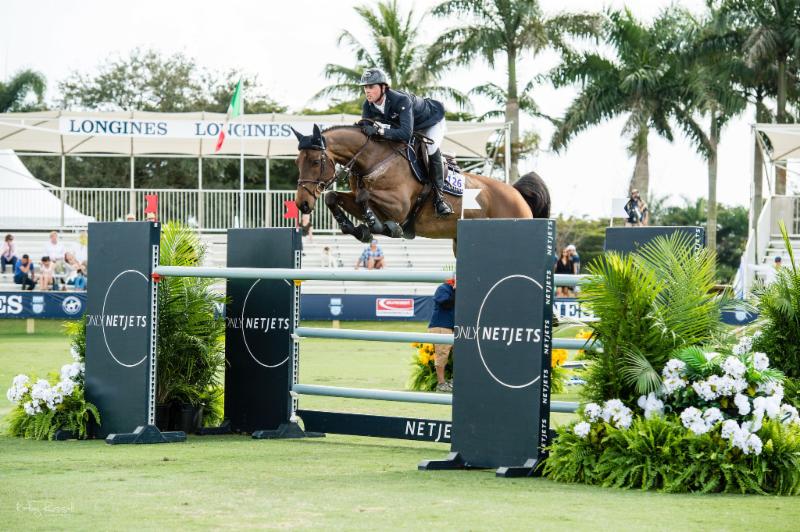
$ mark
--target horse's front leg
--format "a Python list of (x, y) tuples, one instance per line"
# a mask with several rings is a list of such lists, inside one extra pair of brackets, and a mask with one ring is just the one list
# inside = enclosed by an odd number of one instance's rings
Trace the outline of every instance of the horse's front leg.
[(362, 242), (366, 243), (370, 242), (372, 235), (368, 227), (364, 224), (354, 225), (345, 215), (344, 210), (360, 219), (362, 212), (360, 207), (357, 203), (353, 193), (345, 193), (329, 191), (325, 193), (324, 198), (326, 205), (332, 213), (339, 226), (343, 233), (352, 235)]
[(402, 228), (396, 222), (387, 219), (383, 221), (378, 217), (369, 204), (369, 191), (366, 189), (360, 189), (355, 197), (356, 202), (361, 208), (364, 214), (364, 219), (372, 234), (380, 234), (394, 238), (399, 238), (403, 236)]

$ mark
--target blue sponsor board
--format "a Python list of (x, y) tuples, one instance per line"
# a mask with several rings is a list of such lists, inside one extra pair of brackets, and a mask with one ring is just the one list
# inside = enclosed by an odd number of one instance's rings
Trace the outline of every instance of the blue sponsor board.
[[(415, 321), (428, 321), (433, 311), (432, 296), (337, 294), (324, 295), (305, 294), (301, 296), (301, 320), (379, 321), (386, 320)], [(86, 292), (57, 292), (15, 291), (11, 292), (0, 292), (0, 318), (78, 319), (85, 313)], [(581, 321), (592, 321), (595, 317), (575, 298), (555, 299), (554, 315), (561, 319), (573, 319)], [(723, 310), (721, 318), (724, 323), (735, 326), (746, 325), (759, 317), (752, 309)]]
[(433, 311), (433, 298), (428, 296), (387, 295), (339, 294), (322, 295), (317, 294), (303, 294), (300, 305), (301, 320), (318, 320), (367, 321), (378, 320), (429, 321)]
[(49, 292), (27, 291), (16, 291), (12, 292), (0, 292), (0, 318), (78, 319), (85, 313), (86, 300), (86, 292)]

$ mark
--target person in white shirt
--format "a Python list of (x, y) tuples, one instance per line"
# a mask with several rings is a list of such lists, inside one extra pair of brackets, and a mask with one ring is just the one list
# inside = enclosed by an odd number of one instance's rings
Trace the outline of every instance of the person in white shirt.
[(44, 255), (49, 257), (57, 271), (63, 271), (63, 264), (65, 252), (65, 247), (59, 240), (57, 231), (51, 231), (49, 241), (45, 244)]

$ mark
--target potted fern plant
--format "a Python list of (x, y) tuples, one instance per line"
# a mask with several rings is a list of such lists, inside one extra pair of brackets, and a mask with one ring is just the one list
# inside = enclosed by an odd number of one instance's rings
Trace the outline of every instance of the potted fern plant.
[[(192, 431), (201, 426), (204, 415), (213, 413), (211, 402), (219, 402), (222, 395), (220, 378), (224, 367), (224, 320), (216, 311), (224, 302), (224, 296), (214, 291), (212, 279), (181, 277), (166, 277), (160, 281), (158, 296), (158, 315), (157, 412), (157, 423), (161, 429), (176, 429)], [(160, 264), (174, 266), (202, 266), (206, 251), (198, 235), (187, 226), (176, 222), (167, 222), (162, 228), (160, 247)]]

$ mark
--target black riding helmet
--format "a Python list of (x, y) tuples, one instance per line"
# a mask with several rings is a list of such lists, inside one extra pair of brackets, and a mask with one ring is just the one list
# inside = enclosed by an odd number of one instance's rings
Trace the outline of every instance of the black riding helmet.
[(363, 86), (376, 84), (389, 85), (388, 77), (386, 75), (381, 69), (377, 68), (371, 68), (364, 71), (360, 79), (359, 85)]

